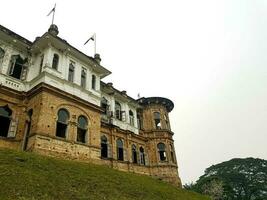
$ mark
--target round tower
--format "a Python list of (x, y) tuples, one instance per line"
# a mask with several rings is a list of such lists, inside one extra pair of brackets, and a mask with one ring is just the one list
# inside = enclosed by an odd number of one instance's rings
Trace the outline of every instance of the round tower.
[(172, 101), (166, 98), (160, 97), (150, 97), (138, 99), (139, 104), (142, 105), (142, 114), (141, 112), (142, 119), (142, 123), (143, 135), (148, 138), (149, 162), (150, 160), (151, 170), (152, 174), (173, 184), (181, 186), (181, 182), (178, 173), (178, 167), (176, 158), (175, 153), (173, 135), (174, 134), (171, 130), (170, 122), (169, 117), (169, 112), (171, 112), (174, 107), (174, 105)]

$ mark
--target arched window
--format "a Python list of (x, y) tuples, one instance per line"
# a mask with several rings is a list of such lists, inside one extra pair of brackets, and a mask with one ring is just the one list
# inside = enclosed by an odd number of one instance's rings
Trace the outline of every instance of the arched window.
[(73, 82), (74, 80), (74, 73), (75, 69), (74, 65), (76, 65), (72, 62), (70, 62), (69, 67), (68, 81)]
[(56, 129), (56, 136), (59, 137), (66, 138), (67, 129), (69, 117), (69, 115), (68, 111), (64, 109), (60, 109), (58, 112), (57, 126)]
[(79, 116), (78, 120), (77, 133), (77, 142), (80, 142), (85, 143), (86, 141), (86, 137), (87, 129), (88, 125), (87, 118), (83, 116)]
[(166, 156), (165, 144), (161, 143), (157, 143), (159, 144), (157, 146), (159, 155), (160, 161), (166, 161), (167, 157)]
[(156, 129), (161, 129), (161, 120), (160, 113), (158, 112), (154, 112), (154, 120)]
[(0, 68), (2, 65), (3, 60), (5, 53), (5, 52), (1, 47), (0, 50)]
[(145, 165), (145, 155), (143, 147), (140, 147), (140, 164)]
[(0, 122), (1, 126), (0, 131), (0, 136), (3, 137), (7, 137), (8, 135), (10, 125), (11, 121), (12, 110), (9, 109), (8, 106), (2, 106), (4, 107), (0, 107)]
[(85, 88), (86, 86), (86, 75), (87, 73), (85, 68), (82, 68), (81, 75), (81, 87)]
[(115, 103), (115, 113), (116, 119), (122, 120), (121, 111), (121, 107), (120, 102), (119, 104), (116, 100)]
[(129, 111), (130, 125), (134, 126), (134, 112), (133, 114), (132, 110)]
[(9, 75), (15, 78), (20, 79), (21, 79), (23, 70), (24, 70), (24, 65), (27, 61), (27, 57), (26, 59), (23, 59), (19, 56), (21, 55), (15, 55), (11, 56), (9, 72)]
[(132, 148), (132, 161), (133, 163), (137, 163), (137, 154), (136, 147), (133, 143)]
[(102, 136), (101, 137), (101, 158), (108, 158), (108, 141), (106, 136), (104, 135)]
[(52, 67), (53, 69), (58, 70), (59, 56), (58, 54), (54, 54), (53, 56)]
[(117, 145), (117, 159), (123, 161), (124, 159), (124, 154), (123, 150), (124, 152), (123, 145), (123, 141), (121, 139), (117, 139), (117, 143), (116, 141)]
[(108, 107), (108, 102), (106, 98), (104, 97), (102, 97), (101, 102), (101, 107), (104, 111), (104, 114), (107, 114), (109, 108)]
[(95, 90), (96, 88), (96, 76), (94, 75), (92, 75), (92, 89)]

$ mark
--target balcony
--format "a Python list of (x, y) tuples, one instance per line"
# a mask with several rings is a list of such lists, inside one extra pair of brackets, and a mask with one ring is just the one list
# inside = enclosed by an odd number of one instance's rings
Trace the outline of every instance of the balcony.
[(112, 124), (119, 127), (124, 130), (128, 130), (136, 134), (139, 134), (139, 132), (138, 128), (133, 126), (128, 123), (117, 119), (113, 117), (107, 116), (109, 115), (102, 114), (101, 117), (101, 121), (109, 124)]
[(14, 78), (3, 74), (0, 74), (0, 84), (2, 85), (18, 91), (25, 91), (25, 87), (24, 83), (20, 80)]

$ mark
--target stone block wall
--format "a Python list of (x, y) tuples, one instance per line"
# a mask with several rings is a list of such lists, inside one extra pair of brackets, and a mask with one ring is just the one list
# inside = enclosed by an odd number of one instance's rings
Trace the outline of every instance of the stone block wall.
[[(0, 147), (22, 150), (24, 145), (27, 151), (36, 152), (45, 155), (52, 156), (64, 159), (78, 160), (97, 164), (106, 165), (118, 170), (153, 176), (173, 184), (177, 186), (181, 186), (177, 168), (177, 162), (170, 162), (170, 151), (167, 146), (173, 143), (171, 131), (167, 129), (155, 130), (153, 126), (153, 121), (151, 118), (152, 111), (145, 110), (144, 117), (147, 117), (145, 127), (150, 128), (143, 131), (143, 135), (138, 135), (126, 130), (123, 130), (118, 127), (111, 124), (101, 124), (101, 109), (98, 107), (79, 100), (70, 95), (61, 93), (46, 85), (41, 85), (27, 93), (6, 92), (0, 88), (0, 106), (8, 105), (12, 112), (12, 118), (18, 118), (18, 124), (16, 138), (0, 138)], [(66, 138), (60, 138), (56, 136), (57, 115), (60, 108), (66, 109), (69, 114), (67, 133)], [(77, 142), (77, 120), (80, 115), (85, 116), (88, 120), (88, 126), (86, 143)], [(101, 144), (100, 139), (103, 134), (107, 137), (109, 151), (107, 159), (101, 159)], [(166, 162), (160, 162), (157, 147), (158, 142), (164, 142), (166, 146), (167, 159)], [(117, 139), (123, 140), (124, 157), (123, 161), (117, 161)], [(133, 143), (137, 148), (137, 156), (138, 164), (133, 164), (132, 147)], [(141, 146), (144, 150), (145, 154), (145, 165), (141, 164), (139, 151)], [(162, 107), (159, 112), (165, 113), (166, 109)], [(32, 117), (29, 116), (29, 111), (32, 111)], [(29, 136), (27, 131), (30, 127)]]

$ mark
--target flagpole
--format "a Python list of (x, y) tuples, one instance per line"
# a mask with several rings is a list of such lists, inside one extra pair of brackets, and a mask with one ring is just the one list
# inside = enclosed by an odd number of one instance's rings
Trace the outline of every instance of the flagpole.
[(94, 32), (94, 55), (96, 55), (96, 34)]
[(54, 16), (55, 14), (56, 4), (55, 2), (54, 10), (52, 18), (52, 26), (54, 23)]

